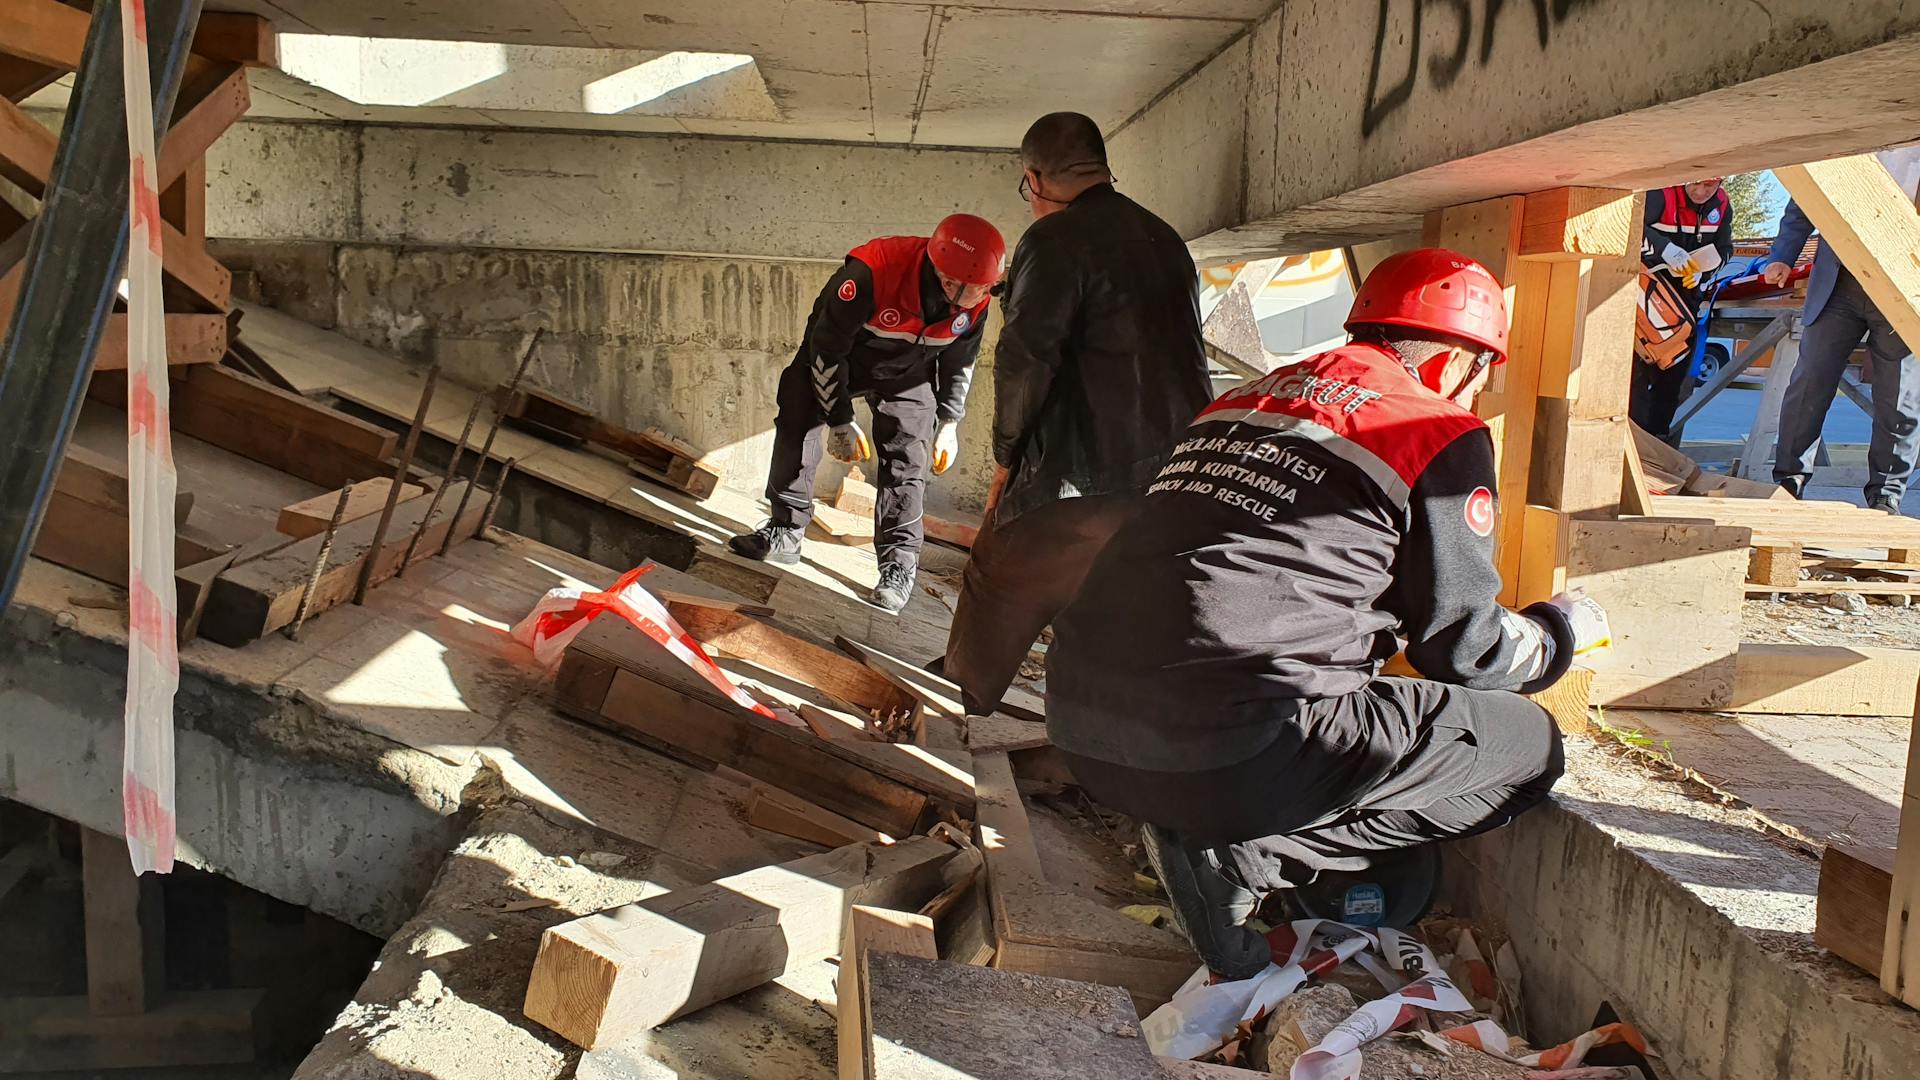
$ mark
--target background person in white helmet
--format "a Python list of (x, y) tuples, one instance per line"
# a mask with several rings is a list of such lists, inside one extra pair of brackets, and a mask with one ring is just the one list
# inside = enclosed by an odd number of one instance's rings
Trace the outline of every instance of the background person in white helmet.
[[(942, 220), (931, 237), (881, 237), (855, 248), (819, 294), (800, 349), (780, 379), (774, 444), (766, 491), (772, 510), (768, 524), (730, 540), (731, 550), (746, 557), (781, 563), (798, 562), (803, 532), (811, 517), (815, 473), (823, 448), (841, 462), (859, 462), (878, 454), (875, 545), (881, 571), (870, 601), (885, 610), (899, 612), (911, 594), (923, 539), (922, 520), (926, 472), (945, 473), (958, 456), (958, 432), (988, 312), (990, 290), (1003, 274), (1006, 247), (998, 229), (980, 217), (956, 213)], [(854, 418), (853, 398), (865, 398), (875, 427), (871, 439)]]
[[(1493, 829), (1543, 800), (1563, 768), (1559, 733), (1545, 709), (1511, 691), (1540, 691), (1559, 679), (1576, 655), (1607, 640), (1606, 618), (1593, 602), (1565, 596), (1518, 612), (1500, 607), (1493, 554), (1497, 477), (1492, 439), (1470, 404), (1506, 351), (1508, 324), (1501, 287), (1479, 263), (1449, 250), (1424, 248), (1385, 259), (1362, 285), (1346, 325), (1355, 340), (1223, 394), (1194, 419), (1133, 517), (1098, 556), (1078, 596), (1057, 619), (1048, 667), (1047, 730), (1075, 777), (1095, 800), (1143, 821), (1143, 839), (1186, 935), (1216, 975), (1238, 980), (1270, 962), (1266, 940), (1241, 925), (1264, 893), (1296, 889), (1295, 902), (1320, 899), (1320, 877), (1353, 871), (1377, 874), (1431, 842)], [(1350, 921), (1397, 910), (1396, 876), (1384, 874), (1335, 891), (1319, 913)], [(1404, 644), (1406, 658), (1426, 679), (1381, 677), (1380, 668)], [(1342, 907), (1360, 889), (1369, 904)]]

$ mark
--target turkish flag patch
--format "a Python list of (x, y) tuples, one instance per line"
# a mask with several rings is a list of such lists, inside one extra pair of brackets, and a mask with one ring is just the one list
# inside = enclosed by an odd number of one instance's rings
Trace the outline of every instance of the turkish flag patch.
[(843, 301), (851, 301), (857, 296), (857, 288), (856, 283), (852, 280), (847, 280), (842, 283), (837, 292), (838, 298)]
[(1464, 508), (1464, 518), (1469, 529), (1478, 536), (1487, 537), (1493, 532), (1496, 518), (1494, 497), (1488, 488), (1482, 486), (1477, 488), (1467, 497)]

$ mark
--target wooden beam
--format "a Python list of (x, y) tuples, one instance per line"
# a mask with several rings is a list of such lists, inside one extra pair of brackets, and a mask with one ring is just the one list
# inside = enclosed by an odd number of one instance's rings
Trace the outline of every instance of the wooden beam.
[[(164, 316), (166, 340), (166, 363), (171, 367), (218, 363), (225, 354), (227, 346), (227, 319), (217, 314), (168, 313)], [(94, 371), (125, 371), (128, 365), (128, 316), (123, 312), (108, 315), (108, 324), (95, 358)]]
[[(293, 622), (326, 538), (318, 536), (290, 543), (268, 554), (228, 569), (213, 580), (200, 626), (201, 636), (235, 649)], [(428, 510), (428, 501), (416, 499), (399, 506), (377, 552), (371, 548), (378, 517), (369, 516), (341, 527), (335, 535), (327, 567), (313, 588), (309, 614), (316, 614), (345, 602), (355, 589), (363, 560), (374, 559), (373, 585), (391, 579)], [(456, 541), (474, 536), (485, 508), (483, 499), (471, 499), (456, 525), (452, 515), (467, 485), (458, 481), (447, 488), (440, 508), (420, 536), (418, 552), (436, 552), (451, 531)]]
[[(130, 509), (125, 463), (76, 445), (69, 445), (35, 540), (34, 556), (123, 588), (128, 581)], [(175, 524), (184, 523), (194, 499), (191, 492), (176, 493)], [(192, 541), (180, 536), (176, 544), (176, 557), (192, 561), (203, 554)]]
[(1881, 974), (1896, 853), (1891, 849), (1829, 843), (1821, 859), (1813, 942), (1876, 977)]
[[(339, 504), (339, 494), (336, 490), (296, 502), (282, 508), (276, 523), (276, 532), (297, 540), (325, 533)], [(377, 477), (355, 484), (339, 521), (344, 525), (379, 512), (383, 509), (392, 485), (391, 477)], [(424, 494), (426, 489), (415, 484), (403, 484), (397, 505)]]
[(996, 967), (1127, 988), (1143, 1010), (1167, 1000), (1196, 966), (1194, 955), (1184, 941), (1166, 932), (1147, 927), (1081, 895), (1061, 889), (1049, 881), (1032, 836), (1031, 825), (1006, 753), (975, 754), (974, 772), (978, 796), (976, 842), (986, 857), (994, 931), (999, 946), (993, 961)]
[(748, 824), (784, 835), (831, 847), (870, 842), (891, 843), (894, 838), (772, 787), (754, 784), (745, 817)]
[(876, 488), (866, 480), (856, 466), (842, 480), (833, 502), (835, 508), (844, 512), (870, 518), (874, 515), (878, 496)]
[(1635, 242), (1641, 217), (1634, 210), (1634, 192), (1600, 188), (1562, 187), (1525, 195), (1519, 247), (1520, 258), (1560, 261), (1575, 261), (1605, 256), (1622, 256), (1639, 246)]
[(739, 658), (772, 672), (786, 676), (843, 701), (873, 712), (883, 724), (897, 717), (910, 716), (917, 699), (872, 668), (841, 653), (784, 632), (764, 622), (735, 611), (721, 610), (708, 605), (669, 600), (666, 606), (677, 622), (713, 655)]
[(215, 70), (198, 97), (185, 97), (180, 103), (182, 111), (165, 134), (156, 166), (158, 186), (164, 191), (181, 179), (195, 162), (201, 162), (217, 139), (246, 114), (250, 106), (250, 92), (246, 69), (236, 65), (229, 65)]
[(624, 1039), (834, 955), (842, 946), (848, 909), (855, 904), (912, 908), (939, 890), (942, 867), (956, 850), (938, 839), (914, 837), (894, 845), (860, 844), (744, 873), (551, 927), (542, 936), (523, 1004), (525, 1015), (575, 1044), (591, 1049)]
[(1907, 765), (1900, 804), (1898, 840), (1890, 891), (1880, 974), (1882, 989), (1911, 1006), (1920, 1007), (1920, 926), (1915, 923), (1920, 914), (1920, 707), (1916, 707), (1910, 738)]
[[(397, 436), (392, 432), (222, 366), (202, 365), (187, 369), (172, 381), (173, 429), (331, 489), (392, 473), (386, 461), (394, 452)], [(101, 391), (124, 404), (124, 379), (111, 389)], [(103, 380), (95, 378), (96, 389), (102, 387)]]
[(1721, 498), (1710, 496), (1653, 496), (1652, 503), (1655, 514), (1666, 518), (1714, 521), (1718, 524), (1751, 529), (1755, 545), (1772, 546), (1795, 544), (1848, 548), (1882, 548), (1895, 549), (1920, 547), (1920, 520), (1887, 514), (1837, 502), (1802, 501), (1789, 499)]
[(1636, 434), (1638, 429), (1629, 421), (1625, 435), (1620, 509), (1623, 514), (1644, 516), (1652, 513), (1651, 492), (1639, 448)]
[(12, 55), (0, 55), (0, 97), (16, 103), (20, 102), (59, 80), (65, 73), (57, 69)]
[(1861, 155), (1777, 169), (1774, 174), (1819, 231), (1823, 239), (1905, 342), (1920, 341), (1920, 259), (1920, 212), (1873, 154)]
[(131, 1016), (146, 1012), (150, 1002), (164, 990), (164, 934), (159, 877), (136, 875), (129, 864), (125, 840), (81, 827), (81, 844), (85, 923), (86, 966), (90, 1012), (95, 1016)]
[(57, 148), (57, 136), (36, 121), (23, 109), (4, 98), (0, 98), (0, 176), (17, 186), (36, 199), (44, 196), (47, 177), (51, 174), (54, 153)]
[(932, 919), (918, 914), (858, 904), (848, 910), (836, 981), (836, 1010), (838, 1043), (837, 1072), (838, 1080), (873, 1080), (873, 1063), (870, 1043), (871, 1003), (866, 991), (865, 971), (869, 954), (882, 953), (912, 956), (930, 960), (939, 958)]
[(160, 200), (160, 208), (163, 220), (178, 230), (192, 246), (199, 250), (204, 250), (206, 239), (206, 186), (205, 163), (204, 157), (191, 164), (185, 174), (170, 187), (163, 190)]
[(837, 645), (901, 691), (920, 701), (927, 709), (951, 719), (960, 719), (966, 715), (961, 691), (957, 684), (882, 650), (841, 635), (835, 639)]
[(1898, 648), (1742, 643), (1736, 655), (1734, 687), (1722, 710), (1735, 712), (1786, 715), (1804, 714), (1833, 716), (1906, 716), (1915, 712), (1915, 690), (1920, 684), (1920, 651)]
[(71, 71), (78, 67), (90, 23), (90, 14), (86, 10), (69, 6), (56, 0), (9, 0), (0, 6), (0, 52), (15, 56), (62, 71)]
[(1777, 587), (1799, 585), (1804, 548), (1796, 544), (1776, 546), (1755, 546), (1751, 551), (1747, 581), (1751, 584), (1757, 584)]
[(738, 706), (646, 635), (620, 620), (604, 619), (591, 623), (569, 647), (556, 677), (556, 703), (572, 716), (613, 729), (696, 761), (722, 764), (891, 836), (912, 835), (925, 813), (937, 816), (942, 808), (970, 817), (973, 799), (972, 778), (915, 746), (827, 740)]
[(191, 45), (191, 52), (211, 60), (256, 67), (275, 68), (279, 66), (278, 35), (272, 22), (261, 16), (246, 13), (209, 11), (202, 14)]

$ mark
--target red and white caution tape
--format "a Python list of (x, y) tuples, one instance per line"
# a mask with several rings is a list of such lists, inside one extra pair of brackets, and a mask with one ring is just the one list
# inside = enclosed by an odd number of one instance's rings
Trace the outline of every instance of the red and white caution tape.
[(1290, 1080), (1355, 1080), (1361, 1072), (1363, 1045), (1412, 1022), (1421, 1012), (1460, 1012), (1469, 1008), (1466, 998), (1444, 973), (1435, 972), (1408, 984), (1396, 993), (1365, 1005), (1335, 1027), (1319, 1043), (1296, 1060), (1292, 1067)]
[(170, 448), (170, 412), (161, 286), (162, 240), (144, 0), (121, 0), (124, 95), (130, 160), (129, 209), (131, 232), (127, 264), (128, 344), (128, 474), (130, 507), (129, 570), (129, 653), (122, 794), (126, 836), (134, 871), (170, 872), (175, 856), (175, 790), (173, 702), (178, 683), (174, 510), (177, 479)]

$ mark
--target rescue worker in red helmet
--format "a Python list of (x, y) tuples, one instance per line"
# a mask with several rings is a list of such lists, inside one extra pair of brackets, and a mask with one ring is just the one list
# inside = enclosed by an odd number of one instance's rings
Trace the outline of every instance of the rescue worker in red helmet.
[[(1047, 677), (1048, 734), (1089, 795), (1144, 822), (1143, 838), (1183, 929), (1217, 977), (1244, 978), (1269, 963), (1266, 940), (1240, 925), (1265, 892), (1304, 887), (1327, 872), (1360, 871), (1389, 853), (1497, 827), (1544, 799), (1563, 768), (1559, 735), (1546, 710), (1511, 691), (1539, 691), (1559, 680), (1577, 654), (1606, 642), (1606, 617), (1592, 601), (1561, 596), (1518, 613), (1501, 607), (1493, 551), (1497, 485), (1493, 441), (1470, 404), (1507, 350), (1508, 320), (1501, 287), (1479, 263), (1449, 250), (1423, 249), (1389, 257), (1363, 283), (1346, 325), (1352, 341), (1224, 393), (1199, 414), (1148, 492), (1143, 509), (1102, 551), (1077, 597), (1056, 621)], [(1403, 648), (1424, 679), (1381, 677), (1381, 664)]]
[[(885, 610), (898, 612), (911, 596), (921, 544), (926, 472), (945, 473), (958, 457), (958, 430), (988, 313), (989, 290), (1001, 279), (1007, 246), (997, 228), (978, 216), (954, 213), (941, 221), (930, 237), (881, 237), (855, 248), (818, 295), (800, 349), (779, 380), (774, 444), (766, 492), (772, 508), (770, 521), (758, 530), (731, 538), (730, 549), (743, 556), (781, 563), (798, 562), (803, 532), (811, 517), (814, 477), (823, 447), (838, 460), (855, 464), (878, 454), (875, 544), (881, 571), (870, 600)], [(853, 415), (853, 398), (864, 398), (872, 414), (873, 441)]]

